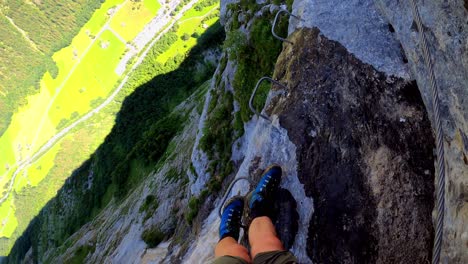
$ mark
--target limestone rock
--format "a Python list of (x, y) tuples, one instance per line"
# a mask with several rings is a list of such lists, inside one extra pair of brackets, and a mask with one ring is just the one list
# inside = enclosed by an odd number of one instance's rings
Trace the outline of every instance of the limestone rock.
[(316, 263), (422, 263), (431, 256), (433, 234), (431, 218), (433, 203), (433, 162), (432, 151), (434, 144), (429, 120), (416, 85), (401, 78), (390, 77), (359, 60), (340, 44), (321, 35), (319, 29), (303, 29), (295, 32), (289, 38), (295, 45), (286, 45), (276, 64), (275, 77), (288, 86), (287, 91), (273, 85), (273, 90), (278, 96), (272, 98), (266, 112), (279, 116), (281, 126), (287, 130), (292, 142), (297, 146), (298, 176), (305, 188), (306, 194), (314, 199), (315, 212), (309, 227), (307, 251)]
[[(444, 240), (442, 261), (453, 263), (468, 263), (468, 199), (468, 108), (468, 5), (466, 1), (458, 0), (444, 1), (440, 0), (428, 1), (415, 1), (420, 14), (432, 59), (441, 100), (447, 173), (446, 184), (446, 207), (444, 223)], [(359, 0), (339, 1), (295, 0), (293, 7), (293, 13), (300, 16), (304, 21), (291, 18), (289, 32), (302, 27), (317, 27), (326, 38), (337, 41), (360, 60), (387, 74), (401, 77), (408, 81), (416, 80), (430, 119), (434, 123), (428, 71), (423, 59), (419, 38), (419, 33), (416, 26), (409, 1), (374, 0), (364, 1)]]

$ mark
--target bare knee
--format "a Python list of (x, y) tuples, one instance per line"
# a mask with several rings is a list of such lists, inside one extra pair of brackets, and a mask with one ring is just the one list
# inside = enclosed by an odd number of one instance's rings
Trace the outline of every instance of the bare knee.
[(253, 259), (257, 254), (265, 252), (273, 251), (284, 250), (284, 248), (281, 241), (275, 236), (265, 236), (262, 240), (257, 240), (251, 244), (251, 255)]
[(225, 256), (233, 256), (241, 258), (250, 263), (251, 259), (248, 250), (243, 246), (237, 243), (237, 241), (230, 237), (227, 237), (218, 242), (218, 243), (215, 249), (215, 255), (216, 257)]
[(283, 246), (276, 233), (275, 228), (271, 220), (267, 217), (258, 217), (253, 220), (250, 226), (249, 231), (249, 240), (251, 247), (251, 254), (253, 258), (259, 253), (271, 251), (284, 250)]

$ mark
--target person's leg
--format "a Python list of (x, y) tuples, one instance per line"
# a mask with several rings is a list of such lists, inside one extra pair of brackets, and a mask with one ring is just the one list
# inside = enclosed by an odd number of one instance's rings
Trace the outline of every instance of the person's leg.
[(250, 194), (248, 199), (249, 203), (249, 216), (252, 220), (249, 226), (248, 235), (251, 248), (251, 255), (254, 263), (297, 263), (296, 259), (289, 251), (285, 250), (280, 240), (277, 236), (275, 228), (272, 220), (275, 216), (274, 208), (281, 180), (282, 172), (281, 166), (273, 165), (265, 170), (255, 190)]
[(259, 253), (267, 252), (272, 251), (279, 251), (284, 250), (282, 243), (277, 236), (274, 226), (270, 218), (265, 216), (255, 218), (251, 223), (248, 232), (249, 241), (251, 248), (251, 255), (253, 259)]
[(215, 256), (216, 258), (224, 256), (231, 256), (240, 258), (244, 260), (248, 263), (252, 262), (251, 261), (248, 250), (243, 246), (237, 243), (237, 242), (238, 241), (231, 237), (226, 237), (222, 239), (221, 239), (216, 246), (215, 251)]
[(244, 206), (244, 198), (239, 196), (231, 198), (223, 209), (219, 231), (219, 241), (215, 249), (215, 255), (216, 259), (214, 263), (250, 263), (251, 261), (247, 248), (244, 247), (237, 243), (239, 236), (241, 222)]

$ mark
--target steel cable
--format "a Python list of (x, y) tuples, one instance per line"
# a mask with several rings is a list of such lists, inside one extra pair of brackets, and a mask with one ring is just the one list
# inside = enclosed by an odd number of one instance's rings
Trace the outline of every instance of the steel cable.
[(443, 133), (440, 115), (440, 102), (436, 80), (434, 76), (434, 72), (431, 58), (429, 53), (419, 12), (415, 3), (415, 0), (411, 0), (412, 13), (419, 31), (419, 38), (424, 60), (429, 74), (429, 79), (431, 87), (432, 97), (432, 103), (434, 115), (437, 155), (437, 163), (436, 182), (438, 183), (437, 196), (436, 198), (437, 202), (437, 216), (435, 228), (435, 234), (432, 258), (432, 264), (436, 264), (439, 263), (442, 245), (443, 233), (443, 225), (445, 205), (445, 163), (444, 152)]

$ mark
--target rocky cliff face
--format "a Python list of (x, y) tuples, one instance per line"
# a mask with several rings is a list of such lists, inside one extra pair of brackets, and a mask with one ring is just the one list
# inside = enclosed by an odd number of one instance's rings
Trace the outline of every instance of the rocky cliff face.
[[(430, 261), (434, 236), (433, 213), (435, 200), (433, 115), (426, 68), (423, 63), (418, 35), (408, 3), (382, 0), (318, 1), (314, 0), (276, 1), (227, 1), (221, 1), (221, 19), (225, 27), (227, 37), (222, 57), (208, 89), (189, 98), (177, 111), (190, 115), (183, 131), (173, 141), (171, 154), (120, 204), (113, 204), (74, 234), (61, 247), (49, 249), (44, 260), (66, 262), (71, 255), (83, 254), (86, 262), (145, 263), (207, 263), (213, 259), (219, 223), (218, 212), (225, 189), (233, 179), (247, 175), (251, 182), (239, 181), (230, 194), (246, 194), (254, 185), (262, 170), (272, 163), (279, 163), (283, 168), (281, 209), (285, 212), (277, 225), (281, 237), (302, 263), (424, 263)], [(447, 169), (445, 226), (442, 263), (468, 263), (468, 137), (467, 112), (468, 74), (468, 4), (462, 0), (445, 2), (437, 0), (418, 3), (433, 59), (442, 99)], [(256, 106), (260, 105), (270, 121), (252, 115), (245, 106), (256, 80), (264, 75), (271, 75), (285, 86), (262, 86)], [(285, 20), (281, 21), (279, 31), (294, 44), (282, 43), (270, 36), (271, 21), (279, 8), (287, 8), (302, 19), (290, 18), (287, 33)], [(143, 233), (148, 230), (160, 237), (151, 244), (142, 240)]]
[(429, 122), (416, 85), (399, 78), (376, 71), (372, 66), (365, 64), (347, 51), (342, 45), (323, 36), (318, 29), (302, 29), (294, 32), (290, 37), (294, 45), (288, 45), (283, 51), (277, 62), (276, 77), (282, 82), (287, 84), (287, 89), (272, 88), (279, 96), (273, 97), (267, 109), (267, 113), (278, 115), (280, 122), (297, 148), (298, 166), (298, 175), (307, 195), (314, 198), (314, 214), (308, 230), (307, 252), (315, 262), (322, 263), (390, 263), (419, 263), (430, 257), (432, 242), (431, 212), (433, 205), (433, 166), (432, 149), (434, 145)]
[[(443, 125), (447, 166), (446, 195), (446, 204), (443, 253), (445, 261), (456, 263), (466, 262), (468, 231), (466, 224), (468, 213), (467, 196), (468, 166), (467, 158), (468, 147), (467, 128), (468, 58), (467, 5), (466, 1), (434, 1), (426, 2), (416, 1), (421, 16), (433, 61), (435, 73), (441, 95)], [(324, 36), (339, 42), (363, 62), (370, 64), (377, 70), (385, 72), (389, 76), (398, 76), (407, 81), (415, 80), (431, 120), (433, 120), (433, 112), (431, 100), (428, 72), (423, 60), (419, 37), (409, 2), (377, 1), (329, 1), (325, 4), (317, 1), (295, 1), (293, 11), (303, 18), (305, 22), (291, 20), (290, 33), (298, 27), (317, 27)]]
[[(390, 1), (329, 1), (295, 0), (292, 9), (303, 21), (290, 17), (289, 38), (295, 45), (284, 44), (275, 68), (275, 77), (288, 86), (286, 90), (274, 84), (264, 109), (273, 120), (273, 124), (254, 118), (245, 126), (246, 134), (242, 139), (244, 157), (236, 177), (248, 175), (255, 179), (255, 172), (273, 162), (282, 164), (286, 172), (284, 187), (292, 193), (298, 203), (299, 229), (292, 250), (302, 262), (351, 263), (359, 262), (398, 263), (402, 262), (419, 263), (431, 260), (434, 233), (432, 215), (435, 197), (434, 191), (433, 120), (427, 70), (424, 66), (418, 36), (409, 4)], [(442, 262), (463, 263), (467, 261), (466, 196), (468, 169), (466, 159), (466, 102), (468, 84), (467, 63), (467, 11), (462, 0), (445, 3), (437, 2), (418, 4), (428, 39), (442, 96), (446, 156), (448, 168), (447, 175), (445, 230)], [(200, 253), (216, 243), (214, 227), (219, 222), (207, 220), (191, 256), (201, 257)], [(239, 183), (234, 193), (247, 190), (249, 185)], [(224, 20), (229, 21), (229, 11), (225, 11)]]
[(121, 204), (114, 204), (106, 208), (101, 214), (70, 237), (65, 245), (45, 254), (52, 256), (50, 260), (54, 263), (65, 263), (70, 262), (70, 257), (75, 255), (80, 249), (88, 246), (93, 248), (86, 258), (86, 263), (139, 263), (153, 260), (164, 257), (168, 252), (168, 242), (160, 244), (157, 249), (148, 248), (147, 242), (154, 239), (143, 240), (145, 232), (155, 236), (159, 235), (160, 239), (155, 239), (154, 243), (170, 238), (177, 226), (188, 228), (183, 219), (184, 206), (187, 202), (186, 193), (188, 180), (186, 176), (189, 171), (190, 159), (190, 151), (193, 147), (197, 123), (200, 117), (196, 109), (196, 96), (195, 95), (176, 108), (175, 112), (188, 114), (189, 118), (183, 131), (172, 140), (170, 153), (156, 170), (149, 175)]
[[(445, 198), (446, 206), (444, 225), (443, 260), (452, 263), (466, 263), (468, 259), (468, 196), (468, 60), (468, 6), (467, 1), (425, 1), (418, 3), (433, 61), (435, 74), (441, 93), (443, 129), (444, 133), (447, 173)], [(431, 102), (428, 72), (423, 63), (422, 53), (420, 43), (416, 35), (417, 31), (413, 22), (408, 3), (402, 3), (396, 4), (391, 1), (375, 1), (378, 7), (395, 29), (395, 33), (405, 52), (411, 70), (412, 76), (418, 83), (425, 105), (432, 120), (433, 111)]]

